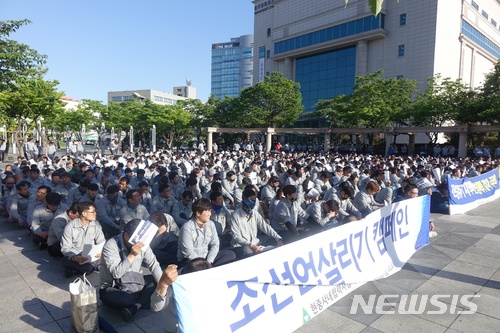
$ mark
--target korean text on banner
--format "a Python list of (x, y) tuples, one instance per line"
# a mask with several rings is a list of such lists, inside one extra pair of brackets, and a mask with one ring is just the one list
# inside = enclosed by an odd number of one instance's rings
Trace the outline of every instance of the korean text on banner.
[(199, 333), (204, 332), (291, 332), (364, 283), (389, 276), (400, 270), (415, 251), (429, 242), (430, 199), (428, 195), (389, 205), (369, 215), (363, 220), (341, 226), (276, 249), (224, 266), (180, 276), (173, 285), (181, 332)]
[(450, 205), (450, 215), (457, 214), (462, 214), (485, 203), (490, 202), (500, 197), (499, 174), (499, 169), (493, 170), (475, 177), (471, 178), (466, 177), (462, 179), (456, 179), (448, 178), (449, 201)]

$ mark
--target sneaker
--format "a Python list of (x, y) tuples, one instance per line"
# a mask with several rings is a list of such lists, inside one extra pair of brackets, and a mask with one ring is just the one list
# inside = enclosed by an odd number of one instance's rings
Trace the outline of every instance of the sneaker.
[(120, 309), (120, 313), (122, 317), (122, 319), (126, 322), (130, 321), (137, 311), (137, 307), (133, 306), (129, 306), (131, 307), (125, 307)]
[(430, 231), (429, 234), (429, 238), (432, 238), (437, 236), (437, 232), (433, 231)]

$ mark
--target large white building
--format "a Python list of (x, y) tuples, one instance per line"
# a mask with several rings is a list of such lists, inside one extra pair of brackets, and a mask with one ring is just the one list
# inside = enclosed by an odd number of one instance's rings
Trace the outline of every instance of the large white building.
[(196, 99), (196, 89), (190, 86), (179, 86), (172, 89), (174, 93), (170, 93), (151, 89), (144, 89), (120, 91), (112, 91), (108, 92), (108, 102), (120, 102), (129, 101), (133, 99), (146, 100), (146, 99), (150, 100), (154, 103), (164, 105), (174, 105), (180, 100), (192, 99)]
[(355, 77), (383, 69), (385, 78), (398, 77), (417, 80), (420, 89), (425, 88), (427, 79), (439, 73), (442, 77), (459, 78), (472, 87), (479, 87), (484, 80), (484, 74), (489, 73), (500, 56), (500, 0), (488, 0), (385, 0), (380, 14), (375, 18), (370, 11), (367, 0), (349, 0), (347, 7), (344, 0), (255, 0), (254, 25), (254, 82), (260, 82), (272, 71), (279, 71), (288, 78), (300, 83), (305, 112), (312, 112), (318, 100), (351, 93)]

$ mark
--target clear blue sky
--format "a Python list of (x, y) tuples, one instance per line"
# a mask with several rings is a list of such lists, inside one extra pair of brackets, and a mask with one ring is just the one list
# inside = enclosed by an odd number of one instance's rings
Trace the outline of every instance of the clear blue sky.
[(25, 43), (48, 57), (46, 79), (60, 81), (59, 89), (75, 99), (92, 99), (107, 102), (107, 92), (118, 90), (149, 89), (171, 92), (173, 86), (185, 85), (185, 78), (192, 78), (192, 86), (197, 89), (197, 98), (205, 102), (210, 94), (211, 44), (230, 40), (230, 38), (253, 33), (253, 5), (251, 0), (147, 0), (141, 1), (119, 0), (0, 0), (0, 20), (30, 19), (33, 23), (23, 27), (9, 38)]

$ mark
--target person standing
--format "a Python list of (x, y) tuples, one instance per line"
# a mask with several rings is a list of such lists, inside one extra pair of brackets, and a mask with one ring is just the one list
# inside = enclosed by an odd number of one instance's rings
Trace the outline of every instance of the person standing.
[(47, 154), (49, 159), (52, 160), (54, 159), (56, 153), (56, 149), (57, 149), (53, 141), (50, 141), (48, 146), (47, 149)]
[(0, 162), (4, 162), (4, 158), (6, 150), (6, 144), (5, 140), (1, 139), (0, 140)]

